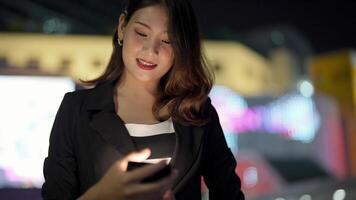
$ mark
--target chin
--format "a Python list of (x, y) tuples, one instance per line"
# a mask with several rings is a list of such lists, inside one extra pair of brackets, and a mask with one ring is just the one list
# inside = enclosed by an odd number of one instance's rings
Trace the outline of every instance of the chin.
[(142, 77), (136, 77), (136, 79), (142, 82), (150, 83), (151, 82), (156, 82), (160, 80), (155, 78), (149, 77), (144, 77), (140, 76)]

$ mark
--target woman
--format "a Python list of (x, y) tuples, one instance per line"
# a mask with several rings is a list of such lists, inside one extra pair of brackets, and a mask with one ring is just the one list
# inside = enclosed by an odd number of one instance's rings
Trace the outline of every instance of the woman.
[[(240, 181), (235, 172), (236, 163), (232, 154), (226, 144), (217, 114), (208, 97), (212, 84), (212, 80), (203, 58), (196, 18), (188, 0), (129, 0), (119, 19), (119, 23), (113, 38), (113, 51), (109, 64), (101, 77), (85, 83), (96, 85), (95, 88), (68, 93), (64, 97), (58, 112), (51, 132), (49, 152), (44, 164), (45, 182), (42, 189), (43, 199), (185, 199), (201, 199), (201, 177), (203, 176), (208, 187), (210, 199), (244, 199), (240, 186)], [(174, 170), (166, 177), (154, 182), (142, 183), (143, 179), (163, 168), (168, 161)], [(127, 161), (141, 161), (158, 163), (126, 172)]]

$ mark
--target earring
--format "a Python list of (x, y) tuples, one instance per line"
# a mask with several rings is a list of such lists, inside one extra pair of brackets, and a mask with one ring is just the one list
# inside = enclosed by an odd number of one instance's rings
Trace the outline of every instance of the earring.
[(122, 46), (123, 44), (121, 40), (119, 39), (121, 38), (118, 38), (118, 42), (119, 46)]

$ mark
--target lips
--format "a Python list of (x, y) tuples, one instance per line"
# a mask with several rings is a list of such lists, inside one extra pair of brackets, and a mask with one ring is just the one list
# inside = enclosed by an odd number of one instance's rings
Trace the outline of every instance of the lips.
[(146, 70), (150, 70), (154, 69), (157, 65), (157, 64), (147, 61), (146, 61), (142, 59), (136, 59), (137, 65), (142, 69)]

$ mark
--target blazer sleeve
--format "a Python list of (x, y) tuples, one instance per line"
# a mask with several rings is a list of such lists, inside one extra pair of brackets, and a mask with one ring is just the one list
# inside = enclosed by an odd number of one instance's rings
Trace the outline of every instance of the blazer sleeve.
[(78, 195), (78, 190), (77, 167), (73, 146), (73, 135), (74, 117), (72, 106), (73, 102), (71, 93), (66, 93), (57, 112), (50, 136), (48, 156), (44, 161), (44, 166), (43, 170), (45, 181), (42, 187), (42, 195), (43, 199), (62, 199), (60, 200), (75, 199)]
[(210, 121), (207, 126), (207, 130), (205, 138), (205, 142), (203, 156), (202, 174), (205, 182), (209, 190), (209, 199), (212, 200), (224, 199), (225, 200), (245, 200), (244, 196), (241, 190), (241, 183), (239, 177), (235, 174), (236, 163), (235, 159), (231, 151), (228, 147), (224, 136), (222, 128), (220, 124), (218, 114), (208, 98), (207, 109), (210, 116)]

